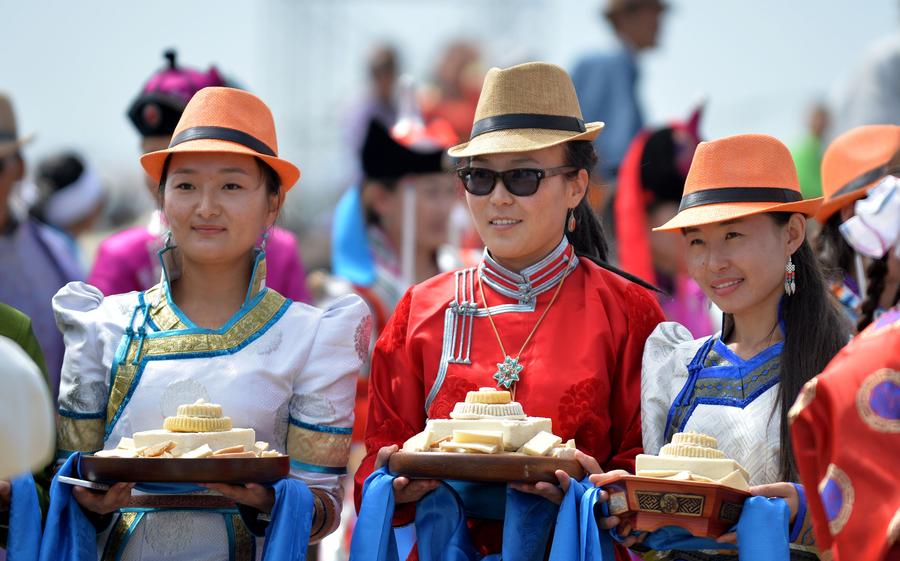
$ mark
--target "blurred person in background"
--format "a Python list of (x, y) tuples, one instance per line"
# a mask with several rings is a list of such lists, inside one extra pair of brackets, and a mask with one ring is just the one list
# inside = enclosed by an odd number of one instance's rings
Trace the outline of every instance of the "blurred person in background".
[(353, 176), (347, 179), (351, 181), (358, 181), (362, 175), (361, 151), (367, 135), (370, 123), (374, 118), (385, 127), (389, 128), (397, 122), (399, 116), (396, 95), (399, 67), (398, 53), (392, 45), (380, 44), (373, 47), (367, 60), (367, 75), (368, 81), (367, 90), (348, 113), (346, 125), (346, 145), (351, 152), (350, 156), (356, 160), (356, 168)]
[(825, 144), (824, 138), (829, 122), (829, 113), (825, 104), (817, 103), (811, 109), (808, 120), (808, 127), (800, 141), (791, 150), (797, 169), (801, 192), (805, 198), (813, 198), (822, 196), (822, 191), (820, 167)]
[(458, 138), (468, 138), (471, 132), (472, 122), (481, 88), (483, 73), (480, 63), (480, 53), (477, 46), (467, 41), (460, 40), (452, 43), (446, 48), (435, 70), (435, 88), (423, 103), (423, 114), (427, 120), (440, 119), (446, 120), (453, 128)]
[(656, 46), (661, 20), (668, 6), (660, 0), (607, 0), (601, 14), (615, 33), (616, 45), (610, 49), (587, 56), (576, 64), (572, 76), (586, 120), (605, 122), (604, 133), (597, 138), (595, 145), (599, 159), (599, 178), (605, 185), (615, 185), (618, 169), (633, 138), (643, 126), (643, 117), (637, 90), (639, 75), (637, 54)]
[[(799, 476), (809, 491), (807, 497), (818, 546), (833, 561), (876, 561), (900, 559), (900, 472), (896, 468), (896, 458), (900, 457), (900, 402), (897, 398), (900, 387), (900, 309), (895, 303), (839, 352), (822, 373), (806, 384), (789, 414)], [(900, 179), (890, 175), (872, 189), (866, 198), (855, 202), (855, 214), (840, 227), (841, 233), (855, 250), (877, 260), (887, 260), (887, 268), (897, 273), (900, 269)], [(870, 275), (868, 283), (873, 284), (878, 280)]]
[(26, 166), (21, 150), (31, 137), (19, 137), (12, 103), (8, 96), (0, 92), (0, 271), (0, 302), (16, 308), (31, 318), (33, 328), (44, 354), (49, 380), (49, 388), (54, 400), (58, 392), (60, 370), (64, 352), (63, 338), (56, 328), (50, 298), (66, 283), (83, 278), (71, 243), (66, 235), (28, 215), (18, 215), (12, 208), (13, 189), (24, 179)]
[(895, 32), (874, 42), (867, 51), (862, 61), (836, 94), (834, 104), (833, 117), (828, 136), (832, 139), (857, 126), (883, 123), (900, 124), (900, 27)]
[[(155, 209), (145, 225), (133, 227), (111, 235), (100, 244), (88, 282), (107, 295), (146, 290), (160, 281), (161, 267), (156, 253), (164, 247), (163, 235), (167, 228), (162, 214), (159, 210), (158, 187), (153, 180), (145, 176), (146, 187), (154, 203)], [(165, 52), (166, 66), (151, 76), (129, 108), (127, 115), (141, 137), (141, 153), (166, 149), (186, 105), (196, 92), (206, 87), (229, 85), (214, 66), (203, 72), (177, 65), (176, 52), (170, 50)], [(296, 238), (287, 230), (274, 226), (267, 236), (267, 284), (286, 297), (296, 301), (310, 302), (311, 298), (306, 286), (305, 275)]]
[(697, 107), (686, 121), (677, 121), (665, 127), (642, 130), (634, 139), (619, 170), (617, 196), (614, 202), (616, 237), (620, 267), (624, 270), (661, 288), (665, 293), (657, 295), (667, 319), (684, 325), (695, 337), (710, 335), (718, 324), (715, 320), (710, 302), (695, 281), (687, 274), (684, 245), (677, 233), (651, 231), (677, 215), (682, 192), (696, 146), (700, 143), (699, 129), (702, 107)]
[(824, 272), (829, 280), (832, 293), (838, 298), (847, 314), (860, 330), (870, 323), (877, 312), (891, 306), (900, 288), (900, 272), (894, 271), (889, 273), (883, 260), (870, 260), (868, 274), (879, 282), (867, 283), (865, 259), (852, 248), (840, 234), (840, 225), (854, 215), (854, 202), (867, 196), (868, 191), (884, 177), (900, 173), (900, 125), (868, 125), (851, 129), (834, 140), (824, 152), (821, 172), (824, 197), (822, 206), (815, 215), (816, 220), (822, 225), (816, 240), (816, 250)]
[[(40, 196), (38, 203), (32, 210), (32, 214), (47, 224), (52, 226), (69, 236), (74, 245), (82, 234), (89, 232), (93, 227), (105, 206), (106, 194), (98, 176), (79, 155), (73, 152), (62, 152), (43, 159), (38, 165), (35, 181), (39, 190)], [(79, 251), (76, 244), (74, 251)]]
[[(39, 467), (33, 476), (19, 476), (19, 474), (33, 468), (16, 468), (16, 472), (10, 472), (6, 466), (0, 467), (0, 560), (6, 559), (6, 548), (9, 542), (10, 508), (12, 499), (19, 501), (23, 497), (14, 497), (14, 493), (25, 493), (36, 496), (38, 530), (42, 513), (46, 513), (49, 500), (49, 490), (53, 466), (52, 459), (48, 457), (49, 463), (42, 471)], [(24, 352), (39, 372), (45, 389), (41, 392), (49, 395), (49, 382), (42, 351), (32, 329), (31, 319), (14, 308), (0, 303), (0, 338), (15, 344)], [(0, 437), (0, 450), (11, 450), (7, 443), (9, 438), (30, 438), (27, 445), (14, 447), (15, 453), (8, 453), (0, 463), (9, 462), (31, 462), (29, 446), (39, 445), (40, 438), (26, 433), (11, 437), (7, 435)], [(22, 420), (16, 407), (6, 403), (1, 403), (0, 408), (10, 416), (2, 418), (4, 427), (13, 428), (19, 434)], [(0, 370), (9, 369), (8, 372), (0, 372), (0, 375), (7, 374), (18, 377), (13, 383), (24, 382), (19, 377), (26, 374), (16, 371), (16, 359), (12, 357), (0, 357)], [(39, 412), (38, 403), (26, 400), (22, 405)], [(20, 528), (12, 528), (14, 533), (27, 530)], [(26, 368), (34, 376), (30, 364)], [(10, 548), (16, 548), (15, 538)], [(52, 428), (52, 416), (48, 411), (46, 415), (51, 419)], [(11, 481), (9, 476), (18, 476)], [(10, 387), (4, 384), (4, 390)], [(46, 405), (50, 406), (49, 398)], [(17, 514), (16, 519), (21, 520)]]

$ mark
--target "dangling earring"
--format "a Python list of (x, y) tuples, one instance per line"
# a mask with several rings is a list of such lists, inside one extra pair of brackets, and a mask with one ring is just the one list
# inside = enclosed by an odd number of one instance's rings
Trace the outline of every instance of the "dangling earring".
[(173, 243), (173, 238), (172, 231), (168, 230), (165, 237), (164, 246), (165, 249), (171, 249), (175, 247), (177, 246)]
[(263, 232), (262, 236), (262, 240), (259, 249), (261, 252), (265, 252), (267, 244), (267, 241), (269, 237), (269, 229), (267, 229)]
[(795, 274), (796, 268), (792, 261), (790, 255), (788, 261), (785, 267), (785, 276), (784, 287), (786, 295), (790, 296), (796, 293)]
[(577, 226), (577, 222), (574, 213), (574, 209), (569, 209), (569, 216), (567, 226), (568, 232), (573, 233)]

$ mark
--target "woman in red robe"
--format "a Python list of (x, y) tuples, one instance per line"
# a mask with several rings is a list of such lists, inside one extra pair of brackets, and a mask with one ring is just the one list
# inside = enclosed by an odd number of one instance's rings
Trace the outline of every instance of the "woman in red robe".
[[(553, 432), (565, 440), (574, 438), (581, 452), (596, 459), (602, 469), (633, 469), (635, 455), (641, 452), (640, 393), (641, 356), (646, 338), (664, 316), (649, 290), (605, 263), (606, 247), (601, 228), (585, 199), (590, 173), (597, 161), (591, 142), (600, 132), (603, 123), (584, 123), (571, 80), (563, 69), (541, 62), (488, 71), (469, 141), (450, 149), (450, 155), (461, 159), (458, 174), (464, 186), (469, 210), (487, 249), (479, 266), (445, 273), (408, 289), (376, 344), (371, 366), (369, 415), (366, 433), (367, 455), (356, 475), (358, 505), (366, 477), (407, 439), (423, 429), (428, 418), (448, 418), (453, 405), (478, 387), (495, 386), (510, 390), (529, 415), (552, 418)], [(413, 521), (415, 503), (438, 483), (398, 477), (394, 482), (395, 526)], [(499, 551), (503, 523), (488, 516), (469, 519), (472, 542), (485, 554)], [(516, 486), (558, 502), (562, 494), (555, 485)]]

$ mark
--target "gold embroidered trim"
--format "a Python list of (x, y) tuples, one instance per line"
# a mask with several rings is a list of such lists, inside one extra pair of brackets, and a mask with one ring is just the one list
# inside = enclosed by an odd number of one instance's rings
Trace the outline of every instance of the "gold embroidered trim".
[(855, 494), (853, 486), (849, 476), (834, 464), (829, 464), (825, 476), (818, 485), (818, 490), (821, 497), (828, 482), (833, 481), (838, 487), (841, 493), (841, 504), (840, 509), (836, 517), (829, 521), (829, 529), (832, 536), (836, 536), (843, 528), (851, 516), (855, 498)]
[(133, 529), (141, 519), (143, 513), (131, 512), (125, 512), (119, 514), (114, 526), (110, 533), (105, 545), (102, 557), (102, 561), (115, 561), (121, 557), (120, 553), (123, 551), (128, 541), (128, 537)]
[(900, 420), (886, 418), (880, 415), (872, 409), (871, 402), (873, 392), (876, 387), (883, 383), (889, 383), (900, 387), (900, 371), (884, 368), (868, 376), (863, 382), (856, 395), (856, 408), (863, 421), (873, 429), (879, 432), (892, 433), (900, 433)]
[(230, 522), (234, 530), (235, 548), (233, 559), (236, 561), (253, 561), (254, 542), (255, 538), (247, 528), (239, 514), (232, 514)]
[(59, 415), (57, 429), (57, 448), (71, 452), (75, 451), (82, 452), (94, 452), (102, 449), (104, 445), (104, 422), (103, 418), (81, 419)]
[[(107, 409), (107, 425), (111, 425), (117, 413), (125, 401), (134, 380), (142, 366), (142, 361), (158, 356), (229, 351), (244, 343), (252, 336), (256, 334), (276, 315), (287, 300), (275, 291), (268, 290), (254, 308), (246, 313), (225, 332), (194, 333), (177, 331), (171, 334), (160, 332), (144, 339), (142, 347), (138, 337), (134, 338), (127, 351), (124, 362), (118, 365), (115, 377), (111, 388)], [(141, 356), (134, 360), (140, 347)], [(165, 304), (159, 308), (168, 308)]]
[(351, 435), (314, 431), (291, 424), (288, 428), (287, 449), (288, 454), (292, 459), (301, 463), (333, 468), (345, 468), (348, 464), (351, 441)]

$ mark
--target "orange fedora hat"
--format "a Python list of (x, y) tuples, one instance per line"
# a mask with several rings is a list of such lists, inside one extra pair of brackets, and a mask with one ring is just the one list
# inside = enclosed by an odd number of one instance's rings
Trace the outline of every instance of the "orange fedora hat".
[(767, 212), (796, 212), (811, 216), (821, 204), (821, 198), (803, 200), (800, 192), (795, 165), (787, 147), (775, 137), (759, 134), (743, 134), (700, 143), (694, 154), (677, 215), (653, 231), (675, 231), (688, 227), (725, 221)]
[(825, 223), (832, 215), (843, 207), (867, 195), (869, 189), (885, 176), (900, 172), (900, 125), (867, 125), (852, 129), (837, 137), (828, 147), (823, 156), (821, 167), (821, 173), (824, 202), (815, 217), (818, 222)]
[(249, 92), (227, 87), (207, 87), (196, 93), (188, 103), (180, 119), (167, 149), (148, 153), (141, 157), (140, 162), (147, 173), (156, 181), (160, 181), (166, 159), (172, 154), (194, 152), (243, 154), (260, 158), (275, 170), (281, 181), (283, 196), (300, 178), (300, 170), (291, 163), (278, 157), (275, 127), (271, 112), (264, 102)]

